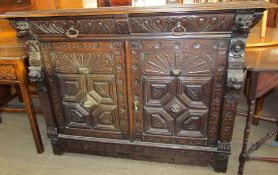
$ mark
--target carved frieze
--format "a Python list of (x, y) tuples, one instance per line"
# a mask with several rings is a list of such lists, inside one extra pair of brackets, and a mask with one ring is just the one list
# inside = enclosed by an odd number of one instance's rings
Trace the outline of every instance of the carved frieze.
[(31, 19), (29, 22), (30, 27), (34, 35), (71, 35), (71, 30), (75, 30), (78, 31), (77, 35), (90, 34), (125, 34), (129, 33), (128, 27), (127, 20), (125, 17), (116, 19), (110, 18), (105, 18), (91, 17), (89, 18), (82, 18), (78, 19), (68, 18), (60, 18), (44, 20), (40, 19)]
[(14, 65), (8, 65), (4, 64), (6, 65), (0, 65), (0, 80), (16, 80), (17, 78)]
[(131, 29), (131, 33), (161, 33), (170, 32), (174, 34), (184, 34), (187, 32), (201, 32), (230, 31), (232, 27), (234, 16), (234, 14), (223, 14), (205, 15), (207, 14), (202, 15), (198, 14), (199, 15), (193, 15), (159, 16), (155, 16), (141, 17), (139, 16), (129, 17), (129, 24)]

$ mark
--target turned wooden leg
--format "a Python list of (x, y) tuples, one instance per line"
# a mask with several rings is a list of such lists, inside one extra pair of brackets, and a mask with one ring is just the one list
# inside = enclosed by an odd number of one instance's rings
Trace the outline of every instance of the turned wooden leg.
[(35, 114), (35, 111), (32, 102), (30, 94), (30, 92), (27, 85), (23, 83), (20, 83), (20, 88), (24, 103), (26, 111), (28, 115), (28, 117), (30, 124), (33, 136), (37, 150), (38, 153), (42, 153), (44, 152), (44, 148), (42, 142), (40, 133), (37, 121)]
[(15, 87), (17, 93), (18, 99), (19, 102), (23, 103), (23, 99), (20, 88), (17, 84)]
[[(255, 116), (260, 117), (261, 115), (262, 110), (264, 101), (264, 96), (261, 97), (256, 100), (255, 115)], [(258, 125), (259, 123), (259, 119), (255, 118), (254, 117), (252, 124), (254, 125)]]
[(250, 132), (253, 116), (254, 118), (255, 108), (256, 100), (250, 100), (248, 106), (248, 115), (246, 120), (246, 124), (244, 134), (243, 144), (241, 153), (239, 159), (239, 167), (238, 174), (241, 175), (243, 174), (244, 167), (247, 155), (246, 154)]
[[(277, 131), (275, 139), (275, 142), (278, 142), (278, 131)], [(277, 126), (278, 128), (278, 123)], [(1, 120), (1, 116), (0, 119)], [(0, 121), (0, 122), (1, 122), (2, 121)]]

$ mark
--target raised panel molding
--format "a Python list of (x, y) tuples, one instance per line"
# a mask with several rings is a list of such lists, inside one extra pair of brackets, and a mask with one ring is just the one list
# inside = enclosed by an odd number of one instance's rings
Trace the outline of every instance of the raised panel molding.
[(172, 135), (174, 132), (174, 120), (163, 108), (159, 108), (145, 107), (144, 110), (145, 111), (144, 116), (144, 131), (147, 133), (151, 134), (168, 135)]
[(67, 123), (67, 126), (75, 128), (90, 128), (92, 127), (91, 120), (91, 115), (77, 103), (73, 103), (63, 102), (64, 109), (65, 115), (64, 115), (66, 119)]
[(143, 76), (142, 79), (143, 83), (144, 103), (147, 106), (160, 106), (164, 105), (171, 99), (175, 92), (174, 93), (173, 85), (174, 81), (174, 77), (167, 77)]
[(101, 75), (97, 74), (93, 75), (91, 74), (86, 76), (87, 81), (87, 85), (88, 93), (91, 97), (100, 103), (111, 104), (116, 104), (117, 102), (116, 90), (115, 79), (115, 75)]
[(212, 77), (178, 77), (178, 90), (177, 95), (179, 99), (180, 99), (190, 107), (193, 108), (204, 108), (208, 109), (209, 108), (210, 100), (211, 89), (212, 81)]
[(86, 92), (86, 86), (85, 77), (84, 75), (70, 74), (65, 75), (61, 74), (57, 74), (58, 79), (59, 83), (59, 87), (63, 101), (73, 102), (77, 102), (78, 101), (85, 96)]

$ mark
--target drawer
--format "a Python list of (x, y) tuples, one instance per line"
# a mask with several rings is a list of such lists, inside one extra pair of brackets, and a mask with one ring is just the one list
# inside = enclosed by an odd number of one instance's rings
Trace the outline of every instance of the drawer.
[(121, 34), (125, 34), (129, 33), (127, 22), (127, 18), (123, 18), (119, 17), (116, 20), (112, 17), (104, 17), (106, 18), (95, 16), (91, 16), (89, 17), (85, 17), (77, 19), (75, 18), (58, 18), (52, 19), (54, 18), (43, 19), (39, 18), (34, 19), (34, 18), (29, 21), (29, 25), (32, 31), (36, 35), (59, 35), (66, 36), (70, 38), (75, 38), (79, 36), (90, 35), (98, 34), (98, 35)]
[(14, 65), (6, 64), (4, 65), (0, 65), (0, 81), (3, 80), (16, 80), (17, 78), (15, 69)]
[(188, 32), (228, 32), (232, 30), (232, 26), (234, 19), (234, 14), (226, 13), (224, 14), (211, 14), (181, 15), (177, 15), (143, 16), (139, 16), (129, 17), (128, 21), (129, 23), (131, 33), (170, 33), (174, 35), (182, 35)]
[(232, 26), (234, 19), (234, 14), (226, 13), (224, 14), (203, 14), (171, 15), (168, 14), (162, 15), (145, 16), (141, 15), (134, 15), (126, 16), (128, 15), (102, 16), (103, 17), (95, 16), (91, 16), (83, 17), (78, 19), (69, 17), (67, 18), (49, 18), (45, 19), (39, 18), (30, 18), (29, 25), (32, 31), (35, 35), (50, 36), (63, 36), (71, 38), (74, 38), (82, 36), (95, 36), (93, 35), (102, 36), (134, 33), (132, 34), (155, 34), (182, 35), (193, 32), (229, 32), (232, 30)]

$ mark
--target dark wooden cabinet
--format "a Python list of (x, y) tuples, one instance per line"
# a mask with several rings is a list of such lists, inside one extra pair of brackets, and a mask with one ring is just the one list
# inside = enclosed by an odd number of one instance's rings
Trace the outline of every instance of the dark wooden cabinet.
[(24, 13), (8, 13), (2, 16), (9, 19), (20, 36), (25, 36), (28, 41), (30, 60), (29, 75), (31, 81), (35, 81), (38, 87), (48, 130), (48, 134), (55, 154), (62, 154), (64, 151), (102, 155), (181, 164), (204, 165), (212, 164), (216, 171), (226, 172), (238, 96), (243, 80), (244, 53), (245, 43), (249, 30), (260, 20), (263, 10), (273, 5), (263, 1), (235, 2), (228, 3), (216, 3), (214, 8), (210, 3), (174, 6), (137, 8), (131, 7), (90, 9), (84, 10), (72, 10)]

